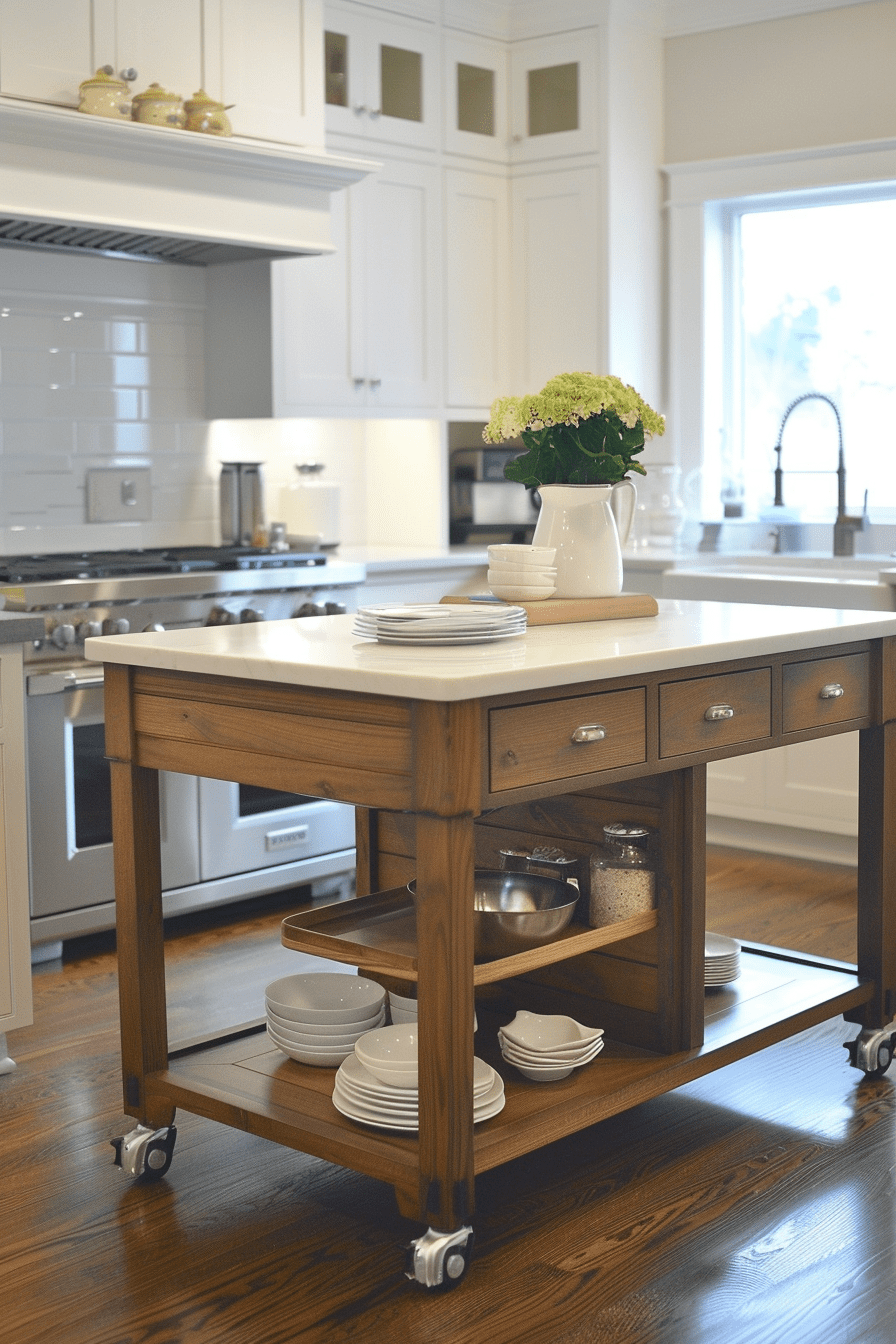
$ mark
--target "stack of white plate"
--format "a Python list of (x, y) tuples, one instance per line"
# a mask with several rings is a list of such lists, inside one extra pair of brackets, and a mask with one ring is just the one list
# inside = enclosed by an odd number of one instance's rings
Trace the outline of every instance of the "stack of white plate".
[(603, 1029), (587, 1027), (564, 1015), (543, 1015), (520, 1010), (512, 1022), (500, 1029), (498, 1034), (503, 1058), (531, 1080), (543, 1082), (554, 1081), (567, 1077), (573, 1070), (594, 1060), (604, 1046)]
[(735, 940), (722, 935), (706, 932), (705, 940), (704, 985), (709, 987), (727, 984), (738, 978), (740, 974), (740, 959), (741, 945)]
[(476, 644), (517, 637), (526, 632), (526, 613), (523, 608), (492, 603), (477, 604), (389, 604), (359, 608), (353, 628), (354, 635), (389, 644), (431, 645)]
[(298, 1062), (325, 1067), (336, 1067), (353, 1052), (356, 1039), (385, 1022), (385, 990), (373, 981), (356, 975), (332, 972), (291, 975), (274, 981), (266, 989), (267, 1032), (274, 1044), (285, 1054)]
[[(333, 1104), (339, 1112), (352, 1120), (379, 1128), (414, 1133), (418, 1128), (417, 1031), (412, 1024), (382, 1028), (356, 1041), (355, 1052), (341, 1063), (335, 1078)], [(503, 1080), (491, 1066), (481, 1059), (473, 1058), (473, 1118), (475, 1124), (498, 1115), (505, 1103)]]

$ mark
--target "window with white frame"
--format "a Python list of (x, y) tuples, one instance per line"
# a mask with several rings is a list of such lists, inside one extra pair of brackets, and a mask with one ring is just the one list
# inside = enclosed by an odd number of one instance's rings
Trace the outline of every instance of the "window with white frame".
[[(866, 145), (669, 167), (669, 391), (667, 420), (677, 458), (694, 483), (689, 493), (704, 520), (720, 519), (725, 511), (757, 517), (773, 505), (776, 449), (785, 413), (796, 399), (811, 391), (833, 400), (841, 417), (849, 513), (861, 513), (866, 489), (871, 521), (896, 523), (896, 140)], [(805, 519), (832, 520), (836, 510), (837, 420), (830, 407), (818, 397), (794, 407), (781, 437), (784, 505)]]

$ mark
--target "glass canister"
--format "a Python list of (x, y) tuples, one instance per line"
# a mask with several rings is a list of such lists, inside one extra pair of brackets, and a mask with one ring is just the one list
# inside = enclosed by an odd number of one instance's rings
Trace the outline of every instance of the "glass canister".
[(654, 909), (656, 901), (656, 878), (650, 846), (654, 831), (637, 823), (617, 822), (604, 827), (604, 849), (592, 857), (590, 868), (589, 922), (592, 927), (602, 927)]

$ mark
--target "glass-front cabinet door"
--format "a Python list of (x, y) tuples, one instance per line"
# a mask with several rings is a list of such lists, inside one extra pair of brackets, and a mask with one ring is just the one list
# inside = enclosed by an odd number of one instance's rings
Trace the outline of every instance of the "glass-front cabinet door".
[(444, 114), (444, 144), (447, 152), (499, 162), (506, 162), (510, 140), (508, 116), (508, 49), (506, 45), (452, 34), (445, 37), (443, 45), (445, 99)]
[(347, 5), (332, 4), (325, 7), (324, 78), (327, 132), (425, 148), (438, 147), (438, 105), (439, 101), (438, 40), (432, 24), (405, 22), (385, 15), (374, 18)]
[(516, 42), (511, 46), (511, 158), (515, 163), (599, 151), (601, 139), (597, 98), (599, 35), (597, 28), (580, 30), (548, 38)]

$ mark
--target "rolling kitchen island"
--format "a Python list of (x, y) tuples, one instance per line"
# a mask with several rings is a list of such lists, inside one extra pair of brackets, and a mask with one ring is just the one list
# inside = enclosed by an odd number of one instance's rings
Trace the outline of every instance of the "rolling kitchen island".
[[(521, 638), (474, 646), (398, 647), (357, 639), (348, 616), (90, 639), (87, 656), (106, 664), (106, 748), (112, 775), (124, 1107), (140, 1123), (116, 1145), (125, 1170), (157, 1176), (169, 1167), (177, 1106), (390, 1182), (402, 1213), (428, 1226), (411, 1247), (409, 1274), (430, 1286), (462, 1276), (472, 1239), (475, 1175), (839, 1014), (860, 1027), (849, 1057), (865, 1073), (881, 1072), (892, 1058), (896, 1024), (896, 614), (661, 601), (658, 617), (532, 628)], [(332, 1105), (333, 1070), (296, 1064), (273, 1047), (259, 1023), (204, 1041), (168, 1045), (159, 851), (158, 773), (161, 769), (233, 780), (353, 803), (358, 820), (358, 898), (284, 920), (285, 945), (353, 965), (393, 986), (417, 982), (419, 1006), (419, 1136), (384, 1131), (345, 1119)], [(744, 946), (737, 982), (704, 992), (705, 762), (855, 729), (861, 732), (858, 967), (763, 946)], [(642, 821), (657, 829), (657, 909), (597, 930), (576, 919), (556, 942), (502, 959), (473, 963), (473, 864), (495, 866), (501, 847), (548, 843), (585, 858), (595, 849), (605, 821)], [(594, 1063), (550, 1084), (530, 1083), (500, 1059), (494, 1032), (520, 1008), (564, 1013), (606, 1030), (606, 1048)], [(503, 1073), (507, 1106), (473, 1129), (472, 1082), (474, 1002), (479, 1024), (475, 1050)], [(416, 876), (416, 904), (404, 885)]]

